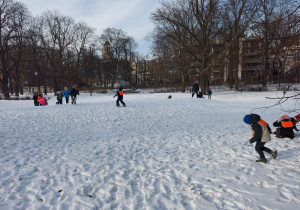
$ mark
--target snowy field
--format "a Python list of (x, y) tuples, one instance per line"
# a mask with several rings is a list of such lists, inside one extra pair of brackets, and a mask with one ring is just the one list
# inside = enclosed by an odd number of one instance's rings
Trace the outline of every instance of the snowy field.
[[(213, 92), (212, 100), (192, 98), (190, 93), (172, 93), (172, 99), (167, 99), (169, 93), (156, 94), (144, 93), (124, 95), (124, 101), (128, 107), (116, 107), (113, 94), (91, 95), (82, 93), (78, 98), (77, 105), (55, 105), (56, 99), (52, 94), (48, 107), (35, 107), (32, 101), (0, 101), (0, 210), (32, 209), (36, 210), (59, 209), (89, 209), (151, 210), (178, 209), (222, 209), (295, 210), (300, 208), (300, 132), (296, 132), (296, 139), (277, 139), (272, 134), (272, 141), (265, 145), (270, 148), (278, 150), (278, 156), (276, 160), (266, 153), (267, 164), (254, 162), (258, 157), (253, 144), (248, 147), (248, 142), (252, 135), (249, 128), (243, 121), (244, 115), (250, 113), (252, 109), (274, 105), (278, 101), (264, 98), (275, 97), (283, 93), (277, 92)], [(282, 114), (293, 116), (299, 113), (285, 113), (282, 109), (300, 108), (296, 100), (290, 99), (280, 106), (252, 111), (267, 121), (274, 132), (273, 122)]]

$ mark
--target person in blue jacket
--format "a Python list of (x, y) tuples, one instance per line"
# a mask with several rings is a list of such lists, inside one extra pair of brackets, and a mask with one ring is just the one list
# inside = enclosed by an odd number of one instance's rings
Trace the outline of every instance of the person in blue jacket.
[(65, 87), (63, 93), (63, 94), (66, 99), (66, 104), (68, 104), (69, 103), (70, 91), (67, 87)]
[(119, 102), (121, 102), (125, 108), (126, 105), (123, 101), (123, 90), (122, 92), (123, 88), (121, 87), (120, 87), (116, 94), (113, 98), (116, 98), (114, 97), (118, 96), (118, 98), (116, 102), (116, 106), (120, 107), (118, 106), (120, 106)]

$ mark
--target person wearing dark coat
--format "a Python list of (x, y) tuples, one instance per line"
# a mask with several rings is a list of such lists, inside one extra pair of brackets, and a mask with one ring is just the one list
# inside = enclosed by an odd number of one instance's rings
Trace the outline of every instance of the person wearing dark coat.
[(209, 88), (207, 92), (208, 98), (209, 99), (211, 99), (212, 92), (210, 88)]
[(120, 106), (119, 102), (121, 102), (124, 107), (127, 105), (123, 102), (123, 89), (124, 88), (120, 87), (116, 94), (113, 98), (116, 98), (114, 97), (118, 96), (118, 98), (116, 102), (116, 106), (120, 107), (118, 106)]
[(61, 104), (62, 106), (63, 95), (61, 91), (57, 96), (57, 100), (56, 104), (59, 104), (57, 105)]
[(198, 99), (198, 95), (199, 87), (197, 83), (198, 82), (194, 82), (194, 84), (192, 88), (192, 97), (193, 97), (195, 93)]
[(197, 96), (199, 98), (203, 98), (203, 95), (201, 91), (200, 91)]
[(279, 127), (276, 130), (276, 137), (281, 138), (289, 138), (293, 139), (295, 136), (293, 131), (294, 127), (294, 125), (292, 121), (291, 121), (289, 116), (287, 115), (281, 115), (278, 120), (273, 123), (274, 128), (275, 127)]
[(256, 114), (253, 114), (249, 115), (249, 114), (244, 117), (244, 122), (249, 125), (250, 125), (250, 128), (253, 133), (253, 137), (249, 140), (250, 144), (256, 142), (255, 149), (258, 154), (259, 154), (260, 158), (261, 159), (256, 160), (256, 162), (261, 162), (265, 163), (268, 161), (265, 157), (264, 152), (270, 153), (275, 160), (277, 156), (277, 151), (274, 151), (266, 147), (265, 146), (266, 143), (271, 140), (271, 136), (270, 135), (272, 132), (268, 124), (260, 118), (260, 116)]
[(39, 106), (38, 100), (37, 102), (38, 97), (36, 93), (34, 93), (33, 100), (34, 100), (34, 104), (35, 106)]
[(70, 94), (72, 99), (72, 103), (71, 101), (72, 104), (76, 104), (77, 96), (77, 95), (81, 95), (79, 93), (78, 86), (76, 85), (74, 85), (72, 89)]

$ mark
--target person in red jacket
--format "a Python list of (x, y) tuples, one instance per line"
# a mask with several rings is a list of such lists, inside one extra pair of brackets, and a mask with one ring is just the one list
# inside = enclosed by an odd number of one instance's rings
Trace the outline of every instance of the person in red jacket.
[(279, 127), (276, 130), (275, 135), (276, 133), (276, 137), (281, 138), (289, 138), (293, 139), (295, 136), (293, 131), (294, 127), (294, 125), (292, 121), (291, 121), (289, 116), (287, 115), (281, 115), (278, 120), (273, 123), (274, 128), (275, 127)]

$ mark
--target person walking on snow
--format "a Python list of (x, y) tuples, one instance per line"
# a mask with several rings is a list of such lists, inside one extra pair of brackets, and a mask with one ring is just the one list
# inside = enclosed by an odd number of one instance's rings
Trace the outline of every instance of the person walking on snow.
[(65, 87), (63, 93), (63, 94), (66, 99), (66, 104), (68, 104), (69, 103), (70, 91), (67, 87)]
[(196, 93), (196, 97), (198, 98), (198, 95), (199, 87), (197, 83), (198, 82), (194, 82), (194, 84), (192, 88), (192, 99), (195, 93)]
[(118, 96), (118, 98), (116, 102), (116, 106), (120, 107), (118, 106), (120, 106), (119, 102), (121, 102), (125, 108), (126, 105), (123, 101), (123, 90), (122, 92), (123, 88), (121, 87), (120, 87), (116, 94), (113, 98), (116, 98), (114, 97)]
[(73, 104), (76, 104), (77, 96), (77, 95), (81, 95), (79, 93), (78, 86), (76, 84), (73, 86), (73, 90), (72, 88), (70, 95), (71, 93), (72, 101), (71, 103)]
[(270, 128), (268, 124), (260, 118), (260, 116), (256, 114), (250, 114), (252, 115), (247, 114), (249, 115), (245, 115), (244, 119), (243, 119), (246, 124), (250, 125), (250, 128), (253, 133), (253, 137), (250, 140), (250, 144), (256, 142), (255, 149), (257, 153), (258, 153), (260, 157), (256, 162), (261, 162), (265, 163), (268, 161), (265, 157), (264, 152), (266, 152), (272, 155), (273, 159), (276, 159), (277, 155), (277, 151), (274, 151), (266, 147), (265, 146), (266, 143), (271, 140), (270, 132), (271, 133), (272, 133)]

